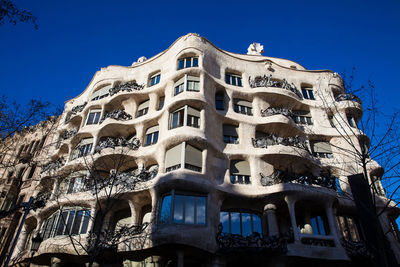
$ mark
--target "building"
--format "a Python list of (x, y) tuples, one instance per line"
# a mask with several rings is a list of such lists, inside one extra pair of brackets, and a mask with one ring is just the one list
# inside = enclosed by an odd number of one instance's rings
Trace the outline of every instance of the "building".
[[(97, 231), (108, 230), (111, 235), (127, 226), (137, 226), (130, 235), (122, 234), (119, 239), (108, 247), (99, 241), (95, 247), (102, 249), (98, 259), (111, 266), (299, 266), (307, 263), (315, 266), (342, 264), (346, 266), (369, 260), (370, 254), (366, 246), (347, 177), (360, 172), (359, 163), (350, 152), (360, 148), (356, 142), (353, 147), (346, 140), (357, 140), (357, 123), (362, 113), (361, 105), (356, 97), (344, 93), (343, 82), (339, 75), (328, 70), (312, 71), (290, 60), (261, 56), (262, 45), (252, 44), (247, 55), (231, 53), (218, 48), (206, 39), (195, 34), (188, 34), (175, 41), (168, 49), (149, 59), (143, 57), (129, 67), (109, 66), (97, 72), (88, 86), (79, 96), (67, 102), (52, 141), (54, 145), (42, 169), (40, 182), (33, 194), (47, 195), (48, 201), (45, 207), (29, 214), (14, 254), (15, 259), (42, 265), (63, 266), (79, 266), (89, 261), (84, 249), (88, 237)], [(400, 261), (399, 235), (394, 220), (398, 215), (398, 209), (392, 203), (382, 211), (381, 223), (392, 250)], [(386, 199), (379, 177), (384, 173), (378, 164), (371, 162), (368, 166), (369, 178), (379, 192), (376, 208), (383, 209)], [(30, 238), (38, 233), (44, 239), (32, 257), (29, 251)], [(114, 189), (110, 197), (102, 191)]]

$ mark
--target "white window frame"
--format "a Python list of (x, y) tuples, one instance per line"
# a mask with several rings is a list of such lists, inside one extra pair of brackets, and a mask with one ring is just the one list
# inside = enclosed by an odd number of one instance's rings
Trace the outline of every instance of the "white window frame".
[[(87, 117), (86, 124), (84, 125), (92, 125), (99, 124), (100, 118), (101, 120), (102, 110), (100, 109), (92, 109), (90, 110), (89, 111)], [(89, 119), (91, 114), (94, 114), (93, 120), (90, 124), (89, 122)]]
[[(200, 77), (185, 74), (183, 78), (183, 82), (179, 83), (178, 85), (174, 85), (173, 95), (175, 96), (183, 92), (200, 92), (200, 82)], [(189, 83), (193, 83), (193, 88), (195, 88), (197, 84), (197, 89), (198, 90), (189, 89)], [(195, 80), (191, 80), (191, 77), (198, 78), (199, 80), (197, 81)], [(180, 81), (182, 79), (181, 77)]]
[[(197, 56), (194, 56), (190, 57), (186, 57), (178, 59), (178, 63), (177, 68), (179, 70), (187, 68), (196, 67), (200, 66), (199, 65), (199, 57)], [(180, 67), (180, 62), (183, 62), (183, 67)], [(196, 58), (197, 64), (197, 65), (194, 64), (195, 60)], [(189, 61), (189, 67), (187, 64)]]
[[(197, 109), (187, 105), (185, 105), (185, 106), (174, 111), (170, 113), (169, 130), (177, 128), (184, 126), (187, 126), (196, 128), (200, 128), (201, 118), (201, 114), (198, 115), (200, 115), (199, 117), (191, 115), (189, 115), (188, 110), (189, 107), (198, 111), (201, 113), (201, 111)], [(184, 110), (183, 115), (183, 123), (182, 125), (178, 125), (174, 127), (173, 126), (173, 122), (174, 114), (179, 113), (177, 114), (181, 114), (180, 111), (183, 110)], [(177, 121), (181, 121), (180, 117)], [(195, 123), (196, 121), (197, 123), (197, 124)]]
[(155, 74), (150, 77), (149, 82), (149, 87), (153, 86), (160, 83), (161, 77), (161, 72), (159, 72)]
[(242, 87), (243, 85), (242, 81), (242, 77), (243, 76), (230, 73), (226, 73), (225, 76), (225, 81), (226, 83), (231, 85), (236, 86)]

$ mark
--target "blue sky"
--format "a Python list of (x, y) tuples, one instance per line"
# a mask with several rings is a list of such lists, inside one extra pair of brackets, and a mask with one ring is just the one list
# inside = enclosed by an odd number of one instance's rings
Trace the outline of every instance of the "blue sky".
[(0, 25), (1, 47), (0, 74), (1, 79), (0, 92), (22, 103), (32, 98), (39, 98), (61, 105), (65, 100), (79, 95), (86, 87), (97, 70), (108, 65), (129, 65), (140, 56), (150, 57), (164, 50), (177, 38), (189, 32), (196, 32), (208, 39), (220, 48), (233, 52), (246, 53), (248, 45), (254, 41), (262, 43), (265, 51), (263, 55), (290, 59), (300, 63), (309, 69), (330, 69), (340, 73), (355, 66), (357, 70), (357, 82), (364, 83), (370, 78), (375, 82), (382, 104), (387, 108), (396, 108), (400, 94), (395, 81), (397, 76), (400, 56), (397, 50), (400, 46), (400, 1), (300, 1), (199, 1), (195, 2), (161, 1), (110, 1), (92, 0), (78, 1), (16, 0), (18, 7), (30, 10), (38, 19), (39, 30), (35, 30), (31, 24)]
[(190, 32), (199, 33), (224, 50), (246, 54), (248, 45), (255, 41), (264, 44), (264, 55), (289, 59), (297, 62), (309, 69), (330, 69), (337, 72), (350, 71), (354, 66), (357, 70), (356, 79), (357, 84), (366, 83), (369, 78), (375, 82), (379, 104), (387, 114), (398, 108), (400, 96), (398, 83), (400, 56), (400, 0), (373, 1), (369, 0), (306, 1), (207, 1), (172, 1), (74, 0), (65, 1), (45, 0), (16, 0), (17, 6), (31, 11), (37, 18), (39, 29), (35, 30), (32, 24), (0, 25), (0, 93), (22, 104), (33, 98), (37, 98), (61, 105), (67, 100), (78, 95), (85, 89), (97, 70), (108, 65), (118, 65), (129, 66), (141, 56), (150, 57), (166, 49), (177, 38)]

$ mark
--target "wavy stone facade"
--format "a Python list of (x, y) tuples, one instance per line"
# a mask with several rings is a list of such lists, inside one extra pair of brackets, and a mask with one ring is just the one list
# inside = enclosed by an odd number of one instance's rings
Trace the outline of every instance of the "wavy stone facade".
[[(358, 99), (344, 94), (343, 81), (337, 74), (327, 70), (311, 71), (293, 61), (256, 55), (244, 55), (227, 52), (216, 47), (206, 39), (195, 34), (189, 34), (178, 39), (165, 51), (147, 60), (143, 58), (129, 67), (109, 66), (98, 71), (82, 94), (66, 103), (56, 134), (54, 152), (50, 154), (41, 176), (43, 183), (53, 177), (51, 184), (40, 188), (50, 195), (46, 207), (29, 215), (15, 255), (29, 258), (27, 242), (32, 233), (40, 233), (44, 239), (31, 261), (43, 265), (68, 266), (83, 264), (87, 259), (83, 256), (77, 256), (65, 232), (73, 232), (84, 240), (95, 223), (84, 216), (94, 216), (99, 211), (92, 193), (85, 190), (79, 175), (71, 176), (67, 186), (55, 178), (57, 174), (79, 167), (82, 174), (88, 161), (100, 163), (109, 160), (111, 155), (122, 154), (128, 160), (120, 170), (126, 173), (151, 173), (141, 180), (142, 186), (125, 191), (108, 219), (110, 231), (119, 224), (140, 225), (150, 221), (145, 236), (128, 239), (117, 247), (118, 261), (126, 266), (290, 266), (296, 263), (325, 264), (350, 264), (354, 257), (369, 258), (357, 220), (356, 209), (346, 177), (360, 172), (358, 165), (343, 149), (354, 150), (343, 138), (343, 132), (353, 129), (349, 138), (354, 139), (357, 132), (355, 127), (363, 111)], [(390, 204), (381, 219), (393, 250), (398, 256), (400, 247), (397, 234), (389, 228), (398, 211)], [(68, 213), (72, 223), (68, 226), (58, 223), (60, 204)], [(383, 171), (377, 163), (368, 166), (371, 177), (379, 177)], [(381, 196), (377, 197), (379, 208), (383, 208), (386, 199), (383, 191)], [(379, 179), (375, 184), (382, 189)]]

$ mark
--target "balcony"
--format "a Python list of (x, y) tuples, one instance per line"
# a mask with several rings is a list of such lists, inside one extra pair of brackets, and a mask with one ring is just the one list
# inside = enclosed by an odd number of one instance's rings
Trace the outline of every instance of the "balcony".
[(336, 181), (335, 177), (328, 176), (315, 176), (311, 174), (300, 174), (290, 173), (286, 171), (275, 170), (272, 174), (266, 176), (260, 173), (261, 179), (261, 184), (264, 186), (269, 186), (277, 184), (286, 183), (296, 183), (306, 185), (316, 185), (328, 188), (329, 189), (336, 190)]
[(285, 78), (281, 80), (276, 79), (272, 78), (272, 75), (268, 76), (264, 75), (264, 76), (260, 77), (262, 76), (255, 77), (253, 80), (250, 76), (249, 79), (249, 83), (251, 88), (264, 87), (273, 87), (282, 89), (290, 91), (294, 93), (299, 99), (303, 99), (303, 97), (301, 93), (293, 83), (289, 83)]
[(335, 97), (335, 101), (339, 102), (344, 101), (353, 101), (357, 103), (362, 104), (361, 99), (356, 96), (352, 94), (348, 93), (346, 94), (339, 94), (339, 95)]

